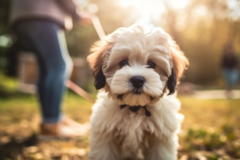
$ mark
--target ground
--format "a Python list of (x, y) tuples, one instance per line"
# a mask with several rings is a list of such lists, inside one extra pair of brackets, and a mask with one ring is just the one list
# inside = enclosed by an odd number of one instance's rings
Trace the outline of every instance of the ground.
[[(184, 121), (182, 125), (182, 129), (179, 134), (180, 138), (180, 145), (178, 155), (180, 160), (229, 160), (240, 159), (240, 99), (223, 99), (219, 100), (205, 99), (199, 99), (187, 96), (179, 96), (179, 98), (182, 103), (182, 107), (180, 111), (185, 117)], [(37, 133), (36, 123), (39, 116), (38, 104), (35, 96), (31, 95), (17, 94), (12, 97), (0, 98), (0, 160), (10, 160), (14, 159), (21, 160), (47, 159), (66, 160), (87, 160), (87, 153), (89, 149), (88, 135), (79, 140), (56, 140), (39, 142), (36, 137)], [(63, 105), (64, 105), (64, 111), (68, 116), (81, 123), (89, 122), (89, 118), (91, 114), (91, 104), (80, 97), (72, 93), (68, 93), (65, 97)]]

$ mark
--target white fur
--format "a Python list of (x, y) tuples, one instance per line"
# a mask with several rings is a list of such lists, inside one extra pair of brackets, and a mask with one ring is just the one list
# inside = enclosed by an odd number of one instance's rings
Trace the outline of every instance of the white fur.
[[(169, 35), (160, 28), (156, 28), (147, 34), (141, 26), (136, 26), (129, 28), (120, 28), (106, 38), (103, 44), (107, 44), (112, 47), (102, 52), (102, 61), (99, 69), (103, 71), (103, 73), (106, 78), (106, 84), (104, 89), (98, 93), (98, 99), (93, 108), (93, 112), (91, 118), (90, 150), (89, 157), (90, 160), (122, 160), (131, 158), (135, 160), (140, 149), (145, 160), (177, 160), (177, 155), (178, 139), (177, 135), (183, 116), (178, 113), (180, 107), (180, 103), (175, 96), (167, 96), (165, 92), (167, 80), (171, 74), (171, 70), (173, 67), (172, 58), (170, 49), (172, 44), (172, 40)], [(141, 76), (146, 80), (141, 90), (141, 94), (136, 94), (130, 80), (133, 76)], [(146, 106), (151, 113), (151, 117), (146, 117), (143, 107), (136, 112), (132, 112), (128, 107), (121, 109), (119, 105), (124, 104), (131, 106)], [(118, 64), (123, 60), (128, 60), (128, 65), (121, 67)], [(156, 68), (149, 68), (147, 64), (151, 61), (155, 62)], [(119, 95), (123, 95), (121, 99), (117, 98)]]
[[(177, 113), (180, 108), (180, 103), (176, 97), (164, 95), (160, 100), (149, 108), (149, 111), (153, 114), (149, 117), (146, 116), (141, 108), (138, 113), (134, 113), (127, 108), (121, 109), (118, 103), (111, 98), (109, 98), (106, 92), (100, 91), (98, 95), (98, 99), (93, 108), (93, 113), (91, 119), (91, 132), (90, 136), (91, 148), (89, 155), (89, 160), (122, 160), (125, 158), (134, 157), (134, 153), (137, 153), (139, 148), (142, 148), (146, 160), (177, 160), (177, 155), (178, 139), (176, 134), (178, 129), (180, 128), (180, 123), (184, 117), (181, 114)], [(151, 138), (145, 137), (144, 132), (147, 132)]]

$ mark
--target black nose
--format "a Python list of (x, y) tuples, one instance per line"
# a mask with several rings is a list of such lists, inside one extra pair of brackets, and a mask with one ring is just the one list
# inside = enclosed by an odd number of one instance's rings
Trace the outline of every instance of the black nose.
[(142, 77), (140, 76), (136, 76), (130, 79), (130, 80), (132, 84), (135, 88), (139, 88), (138, 89), (142, 87), (145, 81), (146, 80)]

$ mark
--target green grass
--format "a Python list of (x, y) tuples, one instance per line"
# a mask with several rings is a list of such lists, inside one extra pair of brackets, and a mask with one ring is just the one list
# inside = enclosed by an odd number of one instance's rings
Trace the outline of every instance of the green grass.
[(213, 100), (203, 100), (191, 98), (187, 97), (179, 97), (180, 101), (182, 102), (182, 106), (180, 111), (185, 117), (183, 124), (183, 128), (187, 129), (188, 128), (193, 125), (196, 125), (200, 127), (207, 128), (218, 128), (222, 126), (223, 125), (227, 124), (235, 126), (238, 129), (240, 129), (240, 123), (239, 125), (240, 117), (240, 99), (233, 100), (229, 99)]
[[(6, 119), (6, 117), (8, 117), (7, 119), (14, 121), (22, 119), (26, 119), (28, 120), (32, 118), (32, 116), (34, 116), (39, 115), (40, 109), (39, 111), (39, 106), (37, 97), (34, 95), (23, 94), (19, 94), (15, 96), (10, 98), (0, 98), (0, 123), (2, 122), (1, 119)], [(66, 94), (62, 104), (63, 106), (64, 113), (75, 119), (81, 123), (88, 122), (91, 114), (91, 103), (85, 100), (79, 96), (73, 93), (70, 92)]]
[(4, 98), (8, 98), (15, 95), (16, 94), (16, 90), (18, 83), (18, 82), (15, 78), (11, 78), (6, 76), (1, 72), (3, 71), (0, 71), (0, 99), (1, 97)]
[(203, 100), (195, 99), (187, 97), (178, 97), (182, 103), (181, 113), (184, 114), (185, 118), (182, 125), (182, 130), (180, 133), (180, 142), (181, 146), (179, 150), (179, 157), (185, 156), (189, 159), (194, 159), (202, 157), (205, 157), (209, 160), (227, 159), (231, 159), (240, 158), (240, 126), (239, 122), (240, 118), (240, 100), (232, 100), (228, 99), (216, 100)]

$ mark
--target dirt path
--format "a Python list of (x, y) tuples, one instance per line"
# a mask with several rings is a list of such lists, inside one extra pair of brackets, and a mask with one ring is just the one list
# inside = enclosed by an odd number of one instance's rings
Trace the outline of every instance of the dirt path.
[[(227, 94), (226, 96), (226, 91), (224, 90), (208, 90), (204, 91), (196, 91), (192, 96), (193, 98), (200, 99), (228, 99)], [(233, 90), (230, 95), (229, 98), (232, 99), (240, 99), (240, 90)]]

